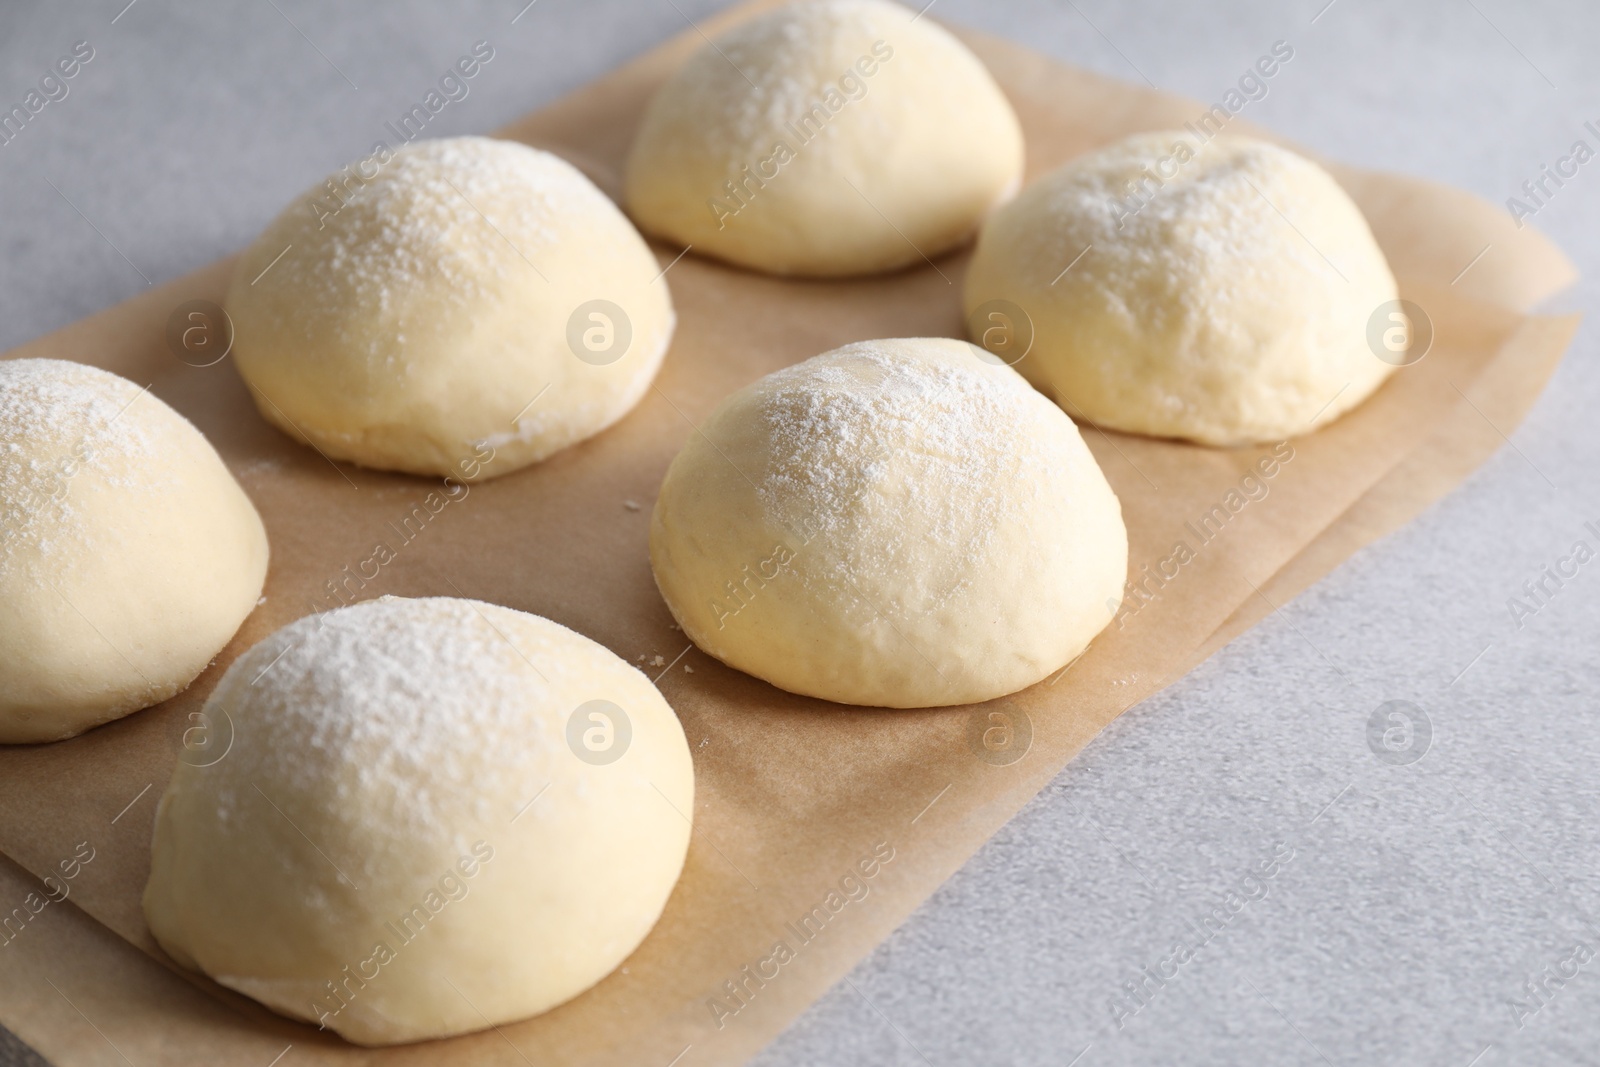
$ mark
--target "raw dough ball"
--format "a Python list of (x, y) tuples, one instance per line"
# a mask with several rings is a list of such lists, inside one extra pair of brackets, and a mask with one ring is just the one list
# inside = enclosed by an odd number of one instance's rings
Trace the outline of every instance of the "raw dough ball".
[(1020, 185), (1023, 152), (1020, 128), (1012, 108), (982, 63), (948, 32), (902, 6), (877, 0), (806, 0), (751, 19), (695, 53), (649, 103), (627, 169), (625, 203), (643, 229), (740, 265), (780, 274), (832, 276), (891, 270), (938, 255), (966, 241), (986, 213)]
[(1139, 134), (1071, 163), (1033, 184), (985, 226), (967, 277), (965, 300), (970, 325), (981, 332), (1004, 301), (1021, 308), (1033, 324), (1032, 349), (1015, 367), (1072, 414), (1110, 428), (1226, 446), (1297, 436), (1336, 418), (1371, 395), (1395, 368), (1374, 355), (1366, 340), (1367, 321), (1380, 304), (1397, 299), (1396, 283), (1359, 209), (1326, 171), (1290, 151), (1252, 139), (1222, 135), (1203, 144), (1187, 131)]
[(693, 766), (681, 725), (651, 681), (602, 646), (547, 619), (472, 600), (384, 598), (297, 620), (254, 647), (231, 666), (205, 707), (214, 729), (231, 723), (232, 749), (208, 767), (180, 763), (158, 809), (144, 909), (151, 931), (174, 959), (287, 1015), (319, 1023), (362, 1045), (390, 1044), (462, 1033), (538, 1014), (595, 985), (635, 949), (658, 919), (685, 861), (693, 809)]
[(205, 438), (177, 412), (132, 382), (95, 367), (49, 359), (0, 360), (0, 744), (58, 740), (167, 699), (187, 687), (228, 642), (260, 597), (268, 562), (267, 537), (257, 512)]
[(353, 164), (307, 192), (281, 214), (240, 259), (226, 304), (235, 326), (234, 358), (265, 419), (333, 457), (373, 467), (470, 480), (507, 473), (600, 432), (628, 412), (648, 387), (668, 345), (675, 320), (665, 280), (652, 253), (621, 212), (578, 170), (554, 155), (509, 141), (469, 137), (423, 142)]
[(854, 343), (767, 376), (724, 401), (672, 462), (652, 516), (650, 545), (655, 578), (672, 612), (692, 641), (717, 659), (793, 692), (860, 706), (919, 707), (984, 701), (1027, 687), (1072, 660), (1112, 618), (1124, 584), (1128, 547), (1118, 501), (1071, 420), (1012, 371), (965, 342), (942, 339), (901, 339)]

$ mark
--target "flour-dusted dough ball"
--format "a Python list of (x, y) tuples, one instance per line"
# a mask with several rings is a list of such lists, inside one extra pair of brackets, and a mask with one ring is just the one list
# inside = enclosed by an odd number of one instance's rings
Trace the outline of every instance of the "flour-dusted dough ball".
[(626, 205), (644, 230), (737, 264), (782, 275), (835, 276), (885, 271), (921, 262), (964, 243), (993, 206), (1014, 193), (1020, 182), (1023, 150), (1019, 121), (983, 63), (949, 33), (907, 8), (880, 0), (801, 0), (743, 23), (695, 53), (652, 99), (635, 140), (626, 175)]
[(671, 463), (653, 514), (649, 547), (656, 580), (675, 617), (696, 645), (726, 663), (795, 693), (856, 705), (919, 707), (984, 701), (1024, 688), (1071, 661), (1112, 618), (1124, 583), (1128, 548), (1119, 502), (1071, 420), (1011, 370), (967, 343), (942, 338), (857, 342), (767, 376), (727, 399)]
[(173, 959), (288, 1016), (318, 1023), (361, 1045), (395, 1044), (476, 1030), (541, 1013), (599, 982), (639, 945), (659, 917), (685, 861), (693, 809), (693, 768), (682, 726), (648, 678), (597, 643), (544, 618), (472, 600), (384, 598), (298, 620), (249, 650), (227, 672), (204, 708), (215, 729), (232, 731), (232, 747), (206, 767), (181, 762), (158, 808), (144, 908), (152, 933)]
[(966, 282), (965, 304), (974, 333), (1005, 320), (1008, 303), (1032, 320), (1032, 348), (1015, 367), (1076, 417), (1121, 430), (1225, 446), (1293, 437), (1339, 417), (1375, 391), (1396, 367), (1374, 355), (1366, 339), (1367, 322), (1379, 305), (1398, 298), (1394, 278), (1361, 212), (1330, 175), (1313, 163), (1281, 147), (1242, 137), (1220, 136), (1204, 143), (1187, 131), (1139, 134), (1077, 160), (1034, 183), (990, 220), (981, 236)]
[(268, 543), (260, 518), (215, 451), (195, 427), (148, 391), (119, 376), (83, 364), (47, 359), (0, 361), (0, 744), (58, 740), (167, 699), (187, 687), (228, 642), (260, 597), (267, 567)]
[(234, 358), (265, 419), (330, 456), (377, 468), (471, 480), (508, 473), (598, 433), (621, 418), (646, 391), (665, 353), (675, 322), (667, 285), (649, 248), (616, 206), (575, 168), (556, 156), (514, 142), (466, 137), (422, 142), (348, 166), (292, 203), (240, 258), (226, 304), (235, 328)]

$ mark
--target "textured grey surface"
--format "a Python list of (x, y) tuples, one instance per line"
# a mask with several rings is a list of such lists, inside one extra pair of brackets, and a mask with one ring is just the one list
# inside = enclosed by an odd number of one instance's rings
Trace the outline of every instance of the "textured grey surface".
[[(1535, 999), (1524, 984), (1567, 960), (1580, 941), (1600, 952), (1600, 897), (1595, 634), (1600, 630), (1600, 561), (1588, 565), (1518, 630), (1506, 602), (1572, 546), (1600, 516), (1595, 335), (1588, 324), (1524, 428), (1462, 489), (1400, 533), (1370, 548), (1189, 677), (1122, 717), (904, 926), (756, 1060), (763, 1067), (917, 1064), (1555, 1064), (1600, 1062), (1600, 959)], [(75, 40), (90, 40), (97, 56), (13, 143), (0, 147), (0, 350), (39, 335), (238, 249), (308, 180), (358, 155), (477, 38), (491, 40), (497, 57), (429, 133), (486, 131), (601, 73), (719, 6), (714, 0), (539, 1), (512, 26), (520, 1), (321, 7), (308, 0), (214, 4), (140, 0), (112, 23), (125, 1), (7, 3), (0, 7), (0, 102), (15, 102)], [(1211, 101), (1279, 38), (1297, 54), (1245, 114), (1333, 158), (1447, 180), (1501, 203), (1569, 148), (1600, 115), (1600, 14), (1587, 2), (1514, 4), (1507, 0), (1295, 0), (940, 2), (930, 14), (1017, 39), (1070, 62)], [(1117, 1027), (1109, 1005), (1172, 951), (1280, 843), (1294, 853), (1214, 937)], [(1536, 216), (1591, 277), (1600, 276), (1600, 161), (1588, 163)], [(1367, 744), (1368, 716), (1389, 699), (1413, 700), (1432, 721), (1432, 748), (1408, 767), (1380, 763)], [(1600, 291), (1586, 280), (1561, 305), (1587, 309)]]
[(0, 1030), (0, 1067), (39, 1067), (47, 1063), (36, 1051), (8, 1031)]

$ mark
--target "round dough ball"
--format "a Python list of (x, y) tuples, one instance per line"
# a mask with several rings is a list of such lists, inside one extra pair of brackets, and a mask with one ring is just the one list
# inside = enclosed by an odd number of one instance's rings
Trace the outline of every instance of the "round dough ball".
[(854, 343), (767, 376), (725, 400), (672, 462), (653, 513), (649, 549), (657, 584), (683, 630), (700, 648), (726, 663), (793, 692), (858, 706), (919, 707), (981, 702), (1024, 688), (1071, 661), (1112, 618), (1124, 584), (1128, 547), (1119, 503), (1072, 421), (1011, 370), (965, 342), (943, 339), (899, 339)]
[(240, 258), (226, 303), (235, 328), (233, 356), (265, 419), (328, 455), (372, 467), (472, 481), (513, 471), (604, 430), (630, 410), (648, 388), (669, 343), (675, 319), (665, 280), (649, 248), (616, 206), (574, 167), (552, 154), (509, 141), (466, 137), (418, 142), (391, 155), (386, 149), (335, 174), (290, 205)]
[(210, 726), (233, 738), (227, 754), (205, 766), (180, 763), (158, 809), (144, 909), (152, 934), (175, 960), (290, 1017), (316, 1022), (361, 1045), (383, 1045), (451, 1035), (525, 1018), (564, 1002), (601, 980), (639, 945), (660, 915), (685, 861), (693, 806), (693, 766), (681, 725), (650, 680), (597, 643), (544, 618), (473, 600), (384, 598), (300, 619), (255, 646), (232, 665), (205, 706)]
[(193, 425), (143, 388), (104, 370), (64, 360), (0, 360), (0, 715), (0, 743), (52, 742), (165, 700), (186, 688), (230, 640), (261, 595), (268, 559), (267, 536), (257, 512), (212, 447)]
[(1120, 430), (1228, 446), (1297, 436), (1338, 417), (1373, 393), (1395, 368), (1374, 355), (1366, 340), (1367, 321), (1380, 304), (1397, 299), (1395, 280), (1359, 209), (1325, 170), (1286, 149), (1244, 137), (1218, 136), (1205, 143), (1187, 131), (1139, 134), (1072, 162), (1033, 184), (992, 218), (980, 237), (965, 285), (968, 321), (975, 333), (1021, 309), (1032, 323), (1032, 347), (1015, 367), (1074, 416)]
[(785, 275), (836, 276), (892, 270), (941, 254), (965, 242), (993, 206), (1013, 194), (1020, 184), (1024, 144), (1016, 116), (986, 68), (966, 47), (932, 21), (885, 0), (801, 0), (744, 22), (694, 54), (652, 99), (642, 121), (627, 168), (625, 203), (644, 230), (742, 266)]

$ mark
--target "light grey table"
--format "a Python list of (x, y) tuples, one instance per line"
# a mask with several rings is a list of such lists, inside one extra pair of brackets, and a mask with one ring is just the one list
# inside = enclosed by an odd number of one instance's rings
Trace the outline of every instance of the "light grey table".
[[(1600, 954), (1600, 799), (1596, 637), (1600, 632), (1600, 562), (1591, 564), (1518, 629), (1506, 602), (1571, 546), (1600, 515), (1600, 382), (1587, 323), (1550, 389), (1512, 441), (1460, 490), (1400, 533), (1370, 548), (1180, 683), (1122, 717), (879, 949), (756, 1060), (761, 1065), (1439, 1064), (1453, 1067), (1600, 1062), (1600, 957), (1534, 996), (1525, 984), (1565, 968), (1580, 943)], [(78, 39), (96, 50), (69, 90), (0, 152), (0, 350), (49, 331), (238, 249), (309, 179), (351, 159), (473, 41), (489, 38), (498, 57), (429, 133), (487, 131), (588, 80), (709, 13), (718, 0), (540, 0), (510, 24), (525, 0), (318, 5), (310, 1), (6, 0), (0, 8), (0, 101), (10, 106)], [(1212, 101), (1278, 39), (1296, 54), (1246, 114), (1333, 158), (1450, 181), (1501, 204), (1581, 137), (1600, 150), (1583, 121), (1600, 118), (1600, 12), (1583, 0), (1516, 3), (1506, 0), (1177, 0), (1120, 5), (1106, 0), (941, 0), (929, 14), (1023, 41), (1069, 62)], [(1533, 222), (1557, 236), (1591, 279), (1600, 275), (1600, 160), (1551, 196)], [(1216, 904), (1280, 842), (1294, 851), (1266, 892), (1160, 985), (1145, 978)], [(1410, 766), (1382, 763), (1368, 746), (1368, 717), (1389, 699), (1414, 701), (1432, 724), (1428, 753)], [(1598, 291), (1586, 280), (1560, 306), (1589, 307)]]

